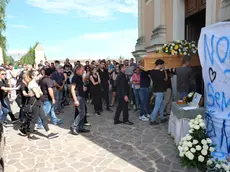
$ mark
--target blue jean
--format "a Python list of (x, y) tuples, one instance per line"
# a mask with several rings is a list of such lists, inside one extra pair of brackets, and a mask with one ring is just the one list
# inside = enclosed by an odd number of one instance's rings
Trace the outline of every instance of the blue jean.
[(79, 102), (79, 106), (75, 109), (78, 110), (78, 114), (75, 119), (72, 125), (72, 128), (76, 130), (77, 131), (81, 130), (82, 128), (83, 130), (84, 125), (85, 109), (86, 100), (85, 97), (82, 97), (78, 96), (77, 99)]
[[(57, 125), (57, 121), (58, 121), (54, 111), (54, 106), (51, 101), (44, 101), (43, 105), (43, 109), (46, 117), (47, 116), (49, 115), (51, 120), (51, 123), (55, 125)], [(42, 128), (43, 124), (42, 126), (42, 122), (40, 118), (38, 120), (38, 128)]]
[(139, 106), (140, 104), (140, 89), (137, 89), (133, 88), (133, 94), (134, 92), (136, 106)]
[(157, 120), (156, 119), (156, 116), (159, 111), (161, 121), (163, 118), (164, 120), (164, 100), (163, 102), (164, 98), (164, 93), (162, 92), (156, 92), (158, 93), (154, 93), (155, 97), (155, 103), (153, 111), (151, 115), (152, 122), (153, 121)]
[(140, 96), (140, 116), (145, 115), (147, 115), (149, 113), (148, 108), (149, 91), (149, 88), (140, 88), (139, 94)]
[(56, 110), (60, 111), (61, 109), (61, 103), (63, 96), (63, 90), (57, 90), (55, 93), (55, 98), (56, 102), (54, 106), (54, 110)]
[(6, 120), (7, 116), (7, 114), (8, 114), (10, 110), (9, 111), (9, 106), (5, 100), (1, 100), (0, 104), (1, 102), (0, 109), (0, 122), (2, 122), (2, 123)]
[(19, 119), (22, 123), (23, 122), (25, 118), (25, 114), (23, 110), (23, 107), (20, 107), (19, 115)]

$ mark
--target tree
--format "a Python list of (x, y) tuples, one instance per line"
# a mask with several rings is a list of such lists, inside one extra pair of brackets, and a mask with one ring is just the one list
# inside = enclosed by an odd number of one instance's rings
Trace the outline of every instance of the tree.
[(6, 54), (6, 38), (3, 34), (3, 33), (6, 29), (6, 25), (5, 18), (6, 17), (5, 10), (7, 5), (9, 1), (10, 0), (0, 0), (0, 46), (2, 49), (3, 53), (4, 63), (6, 63), (8, 59), (5, 57), (7, 57)]
[(5, 53), (7, 52), (3, 52), (4, 65), (5, 64), (11, 64), (9, 63), (14, 64), (15, 64), (14, 58), (11, 56), (9, 56)]
[(36, 44), (32, 47), (30, 47), (29, 51), (23, 56), (22, 57), (20, 60), (21, 64), (31, 64), (31, 65), (35, 64), (35, 49), (39, 43), (37, 41)]

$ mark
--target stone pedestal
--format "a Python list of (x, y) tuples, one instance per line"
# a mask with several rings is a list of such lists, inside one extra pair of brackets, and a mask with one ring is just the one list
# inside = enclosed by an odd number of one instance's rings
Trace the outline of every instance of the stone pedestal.
[(151, 40), (151, 44), (152, 46), (148, 48), (148, 51), (151, 52), (155, 52), (155, 51), (160, 49), (166, 42), (166, 26), (164, 25), (159, 25), (159, 26), (155, 28), (152, 32)]
[(221, 7), (219, 11), (219, 21), (230, 21), (230, 0), (222, 0), (221, 3)]
[(135, 58), (137, 62), (142, 59), (142, 57), (146, 54), (145, 45), (145, 38), (146, 37), (142, 36), (138, 38), (137, 41), (135, 48), (135, 51), (133, 52), (132, 53)]

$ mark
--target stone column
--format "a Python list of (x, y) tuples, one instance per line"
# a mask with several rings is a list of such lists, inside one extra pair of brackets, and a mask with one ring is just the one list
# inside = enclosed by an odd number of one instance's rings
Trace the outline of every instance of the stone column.
[(144, 29), (144, 8), (143, 4), (144, 6), (143, 2), (144, 4), (143, 0), (138, 0), (138, 37), (136, 45), (136, 48), (134, 49), (139, 50), (144, 50), (145, 48), (145, 44)]
[(151, 45), (154, 47), (153, 50), (154, 51), (160, 48), (166, 41), (166, 34), (165, 17), (165, 0), (154, 0), (154, 30), (152, 32), (151, 41)]
[(133, 54), (133, 55), (136, 59), (136, 61), (139, 61), (146, 52), (145, 48), (145, 44), (144, 27), (144, 5), (145, 1), (143, 0), (138, 0), (138, 37), (135, 47), (135, 51), (131, 53)]
[(216, 23), (216, 0), (207, 0), (206, 3), (206, 25), (208, 25)]
[[(184, 40), (185, 38), (185, 0), (173, 0), (173, 14), (172, 12), (173, 18), (173, 40)], [(173, 98), (174, 102), (178, 97), (177, 86), (177, 77), (175, 74), (172, 79), (172, 84)]]
[(229, 21), (230, 19), (230, 0), (222, 0), (221, 3), (221, 7), (219, 11), (219, 21)]
[(173, 15), (172, 13), (173, 17), (173, 40), (184, 40), (185, 38), (185, 4), (184, 0), (173, 0)]
[(142, 0), (138, 0), (138, 38), (139, 38), (144, 35), (144, 30), (143, 15), (143, 4)]

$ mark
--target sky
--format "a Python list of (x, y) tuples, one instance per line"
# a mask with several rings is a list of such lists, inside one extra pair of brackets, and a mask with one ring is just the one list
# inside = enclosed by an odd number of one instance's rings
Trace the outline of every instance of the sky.
[(135, 50), (134, 49), (138, 34), (137, 23), (137, 0), (10, 0), (6, 10), (6, 15), (7, 29), (5, 33), (7, 40), (8, 53), (13, 55), (25, 53), (32, 46), (37, 42), (41, 43), (45, 51), (47, 58), (51, 60), (68, 58), (72, 59), (115, 58), (122, 56), (126, 58), (132, 58), (131, 52)]

